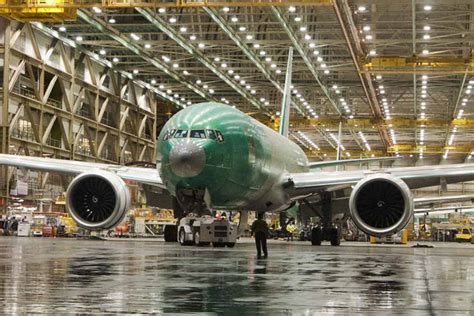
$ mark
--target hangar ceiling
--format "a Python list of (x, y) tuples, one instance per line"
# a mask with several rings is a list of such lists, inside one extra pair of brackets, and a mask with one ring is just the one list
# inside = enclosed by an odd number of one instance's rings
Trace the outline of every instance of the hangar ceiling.
[(412, 155), (417, 158), (454, 159), (466, 161), (471, 159), (473, 127), (471, 92), (474, 81), (472, 70), (473, 9), (471, 1), (349, 1), (343, 0), (316, 6), (200, 6), (121, 8), (89, 7), (78, 10), (76, 22), (34, 24), (36, 28), (91, 52), (96, 59), (105, 61), (136, 79), (140, 80), (179, 108), (195, 103), (210, 100), (228, 103), (270, 124), (277, 124), (283, 89), (288, 46), (295, 47), (293, 70), (291, 136), (314, 157), (335, 157), (339, 122), (342, 122), (342, 152), (345, 157), (365, 157), (385, 155)]

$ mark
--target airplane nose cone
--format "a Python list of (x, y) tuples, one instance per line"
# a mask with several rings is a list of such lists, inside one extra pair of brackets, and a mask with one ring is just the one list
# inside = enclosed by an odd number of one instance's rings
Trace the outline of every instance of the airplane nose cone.
[(190, 141), (185, 141), (174, 145), (170, 152), (169, 157), (170, 166), (173, 173), (180, 177), (192, 177), (197, 175), (201, 172), (204, 167), (206, 162), (206, 158), (205, 153), (203, 148), (194, 143)]

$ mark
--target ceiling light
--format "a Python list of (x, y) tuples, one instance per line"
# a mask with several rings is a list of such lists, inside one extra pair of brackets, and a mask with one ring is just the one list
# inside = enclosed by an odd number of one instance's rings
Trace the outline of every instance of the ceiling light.
[(362, 28), (364, 29), (362, 30), (367, 32), (371, 30), (371, 27), (368, 25), (366, 25)]
[(320, 65), (322, 69), (323, 68), (326, 68), (328, 66), (324, 63)]
[(277, 69), (276, 72), (277, 74), (281, 74), (279, 73), (283, 72), (279, 69)]
[(230, 8), (228, 7), (223, 7), (222, 11), (227, 12), (231, 11), (230, 10)]
[(272, 59), (270, 57), (266, 57), (265, 60), (267, 62), (271, 62)]
[(212, 94), (214, 94), (215, 91), (213, 89), (209, 89), (209, 93)]
[(257, 49), (260, 47), (260, 44), (256, 43), (252, 45), (254, 46), (253, 47)]
[(317, 45), (314, 43), (310, 43), (309, 46), (311, 48), (313, 48)]
[(231, 21), (235, 23), (236, 22), (238, 22), (238, 18), (234, 16), (234, 17), (231, 18)]
[(253, 39), (253, 35), (248, 34), (247, 36), (246, 34), (246, 39), (248, 40), (252, 40)]
[(183, 73), (185, 75), (189, 75), (189, 72), (186, 70), (184, 70)]
[(223, 68), (227, 68), (227, 64), (226, 63), (222, 63), (221, 66)]
[(376, 55), (376, 50), (370, 50), (369, 53), (369, 55), (374, 56)]
[(234, 70), (230, 69), (228, 70), (228, 74), (233, 74), (234, 72)]
[(200, 80), (196, 80), (196, 84), (198, 84), (198, 85), (202, 83), (202, 81)]
[(251, 90), (251, 94), (256, 94), (256, 90)]
[(115, 63), (119, 62), (119, 60), (116, 56), (115, 58), (114, 56), (113, 61)]
[(425, 5), (424, 8), (425, 11), (431, 11), (432, 10), (432, 6), (430, 5)]
[(246, 30), (246, 27), (242, 26), (240, 28), (239, 26), (239, 31), (243, 31), (242, 32)]
[(108, 21), (109, 23), (114, 24), (116, 23), (116, 20), (114, 18), (110, 18)]
[(62, 32), (66, 32), (66, 27), (62, 25), (62, 26), (59, 27), (59, 31)]
[(159, 8), (158, 12), (161, 13), (165, 13), (166, 11), (166, 9), (162, 7), (163, 8)]
[(428, 55), (429, 54), (429, 50), (425, 49), (422, 51), (423, 56), (424, 55)]
[(319, 55), (320, 52), (318, 50), (314, 50), (316, 51), (313, 51), (314, 56), (315, 55)]
[(92, 8), (94, 12), (98, 14), (102, 13), (102, 10), (101, 9), (97, 7), (94, 7)]
[(383, 79), (382, 78), (382, 75), (376, 75), (376, 79), (379, 80)]
[(176, 23), (177, 21), (178, 20), (174, 17), (171, 17), (169, 20), (170, 23)]
[(303, 19), (300, 17), (295, 17), (294, 20), (295, 22), (299, 22)]
[(359, 6), (358, 9), (359, 12), (365, 12), (366, 11), (366, 7), (364, 6)]
[(200, 48), (204, 48), (205, 46), (205, 44), (203, 43), (199, 43), (198, 46)]
[(297, 9), (293, 6), (291, 6), (288, 8), (289, 12), (295, 12), (296, 10)]
[(161, 56), (161, 57), (165, 62), (169, 62), (170, 60), (171, 59), (167, 56)]
[(307, 34), (304, 36), (305, 40), (311, 40), (311, 36), (308, 34)]
[(132, 38), (133, 39), (137, 41), (140, 40), (140, 36), (136, 35), (135, 33), (131, 33), (130, 35)]
[(241, 85), (245, 85), (246, 83), (246, 81), (245, 80), (241, 80), (240, 83)]
[(215, 57), (214, 60), (215, 62), (219, 62), (220, 60), (220, 58), (219, 57)]
[(203, 85), (203, 88), (206, 89), (208, 88), (208, 85)]
[(266, 55), (266, 52), (264, 51), (260, 51), (259, 55), (260, 54), (262, 56)]
[(275, 64), (271, 64), (270, 68), (271, 66), (271, 68), (275, 68), (278, 66)]
[(147, 49), (151, 48), (151, 44), (148, 43), (143, 46)]
[(428, 76), (426, 75), (422, 75), (422, 79), (425, 80), (429, 79), (428, 78)]
[(105, 55), (106, 53), (106, 51), (102, 49), (102, 50), (99, 51), (100, 55)]
[(425, 25), (423, 28), (423, 30), (427, 31), (431, 30), (431, 27), (429, 25)]
[(364, 37), (368, 40), (372, 40), (373, 38), (373, 36), (371, 35), (367, 35)]
[(324, 70), (324, 74), (329, 74), (330, 72), (330, 70), (326, 70), (328, 69)]
[(180, 27), (180, 32), (184, 33), (187, 32), (187, 28), (185, 27)]
[(162, 85), (159, 85), (159, 89), (164, 89), (164, 85), (160, 84)]
[(171, 66), (173, 66), (173, 68), (179, 68), (179, 64), (175, 63)]
[(139, 70), (135, 69), (133, 70), (133, 74), (138, 74), (139, 72)]
[(323, 58), (321, 57), (317, 57), (317, 61), (320, 62), (324, 61), (323, 60)]
[(428, 34), (424, 34), (423, 37), (423, 39), (427, 40), (430, 39), (430, 35)]
[(76, 39), (77, 42), (79, 42), (83, 41), (83, 37), (81, 36), (77, 36)]
[(299, 30), (302, 32), (306, 32), (307, 28), (306, 26), (301, 26)]
[(241, 78), (240, 77), (239, 75), (235, 75), (234, 78), (235, 79), (237, 80)]
[(191, 41), (196, 40), (196, 36), (195, 35), (191, 35), (190, 38), (190, 40), (193, 40)]

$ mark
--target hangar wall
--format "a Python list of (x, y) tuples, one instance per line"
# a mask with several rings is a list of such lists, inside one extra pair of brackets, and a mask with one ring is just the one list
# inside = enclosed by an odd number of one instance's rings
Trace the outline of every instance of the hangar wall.
[[(131, 78), (126, 77), (88, 55), (44, 34), (33, 25), (13, 22), (0, 18), (0, 65), (3, 74), (1, 78), (0, 120), (1, 125), (0, 136), (0, 151), (4, 153), (39, 156), (119, 164), (134, 161), (153, 161), (155, 153), (156, 123), (156, 115), (159, 102), (154, 94)], [(9, 194), (8, 185), (14, 171), (11, 167), (8, 175), (2, 170), (0, 198), (4, 209), (5, 201)], [(37, 198), (42, 188), (48, 184), (49, 174), (38, 173), (39, 192), (29, 191), (30, 198)], [(54, 184), (61, 185), (55, 177)]]

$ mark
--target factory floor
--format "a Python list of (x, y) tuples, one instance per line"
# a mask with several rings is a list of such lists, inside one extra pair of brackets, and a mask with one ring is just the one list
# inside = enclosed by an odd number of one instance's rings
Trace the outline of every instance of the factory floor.
[(257, 314), (354, 314), (408, 314), (413, 315), (444, 314), (474, 314), (474, 268), (474, 244), (433, 243), (434, 248), (412, 248), (408, 246), (371, 246), (366, 243), (344, 243), (339, 247), (324, 246), (314, 247), (302, 242), (269, 242), (269, 259), (256, 259), (254, 246), (249, 239), (239, 243), (234, 248), (184, 247), (159, 241), (147, 242), (129, 240), (107, 241), (40, 238), (0, 237), (0, 314), (54, 314), (77, 313), (81, 314), (146, 313), (189, 313), (198, 312), (242, 315)]

